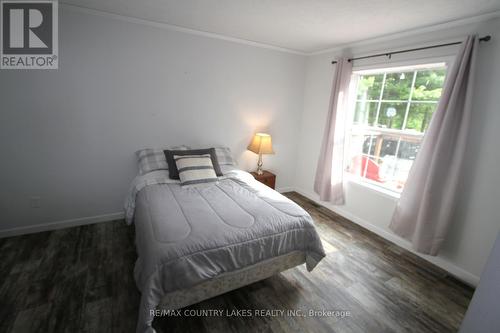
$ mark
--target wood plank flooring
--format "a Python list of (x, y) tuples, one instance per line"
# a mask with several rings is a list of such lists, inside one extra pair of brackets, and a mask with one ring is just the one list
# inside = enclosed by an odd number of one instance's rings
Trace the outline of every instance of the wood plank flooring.
[[(285, 194), (306, 209), (313, 216), (328, 255), (311, 274), (301, 266), (268, 279), (187, 308), (191, 310), (209, 309), (230, 310), (302, 310), (302, 314), (309, 314), (310, 310), (338, 310), (349, 311), (350, 316), (342, 318), (333, 316), (278, 316), (229, 317), (163, 317), (155, 319), (154, 326), (158, 332), (440, 332), (456, 332), (463, 317), (473, 292), (471, 288), (450, 277), (446, 273), (412, 254), (297, 194), (292, 192)], [(136, 258), (133, 227), (127, 227), (122, 220), (111, 222), (15, 237), (0, 239), (0, 332), (134, 332), (140, 296), (133, 281), (133, 266)]]

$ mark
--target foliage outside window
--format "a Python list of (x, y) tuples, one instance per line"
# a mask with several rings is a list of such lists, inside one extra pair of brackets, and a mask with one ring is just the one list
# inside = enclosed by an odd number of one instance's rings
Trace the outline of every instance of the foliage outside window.
[(404, 187), (409, 171), (418, 152), (422, 139), (434, 112), (441, 94), (446, 72), (445, 64), (434, 64), (430, 65), (401, 69), (387, 69), (378, 71), (362, 72), (357, 73), (357, 85), (355, 107), (350, 136), (349, 164), (348, 171), (360, 177), (363, 181), (367, 181), (393, 191), (400, 192)]

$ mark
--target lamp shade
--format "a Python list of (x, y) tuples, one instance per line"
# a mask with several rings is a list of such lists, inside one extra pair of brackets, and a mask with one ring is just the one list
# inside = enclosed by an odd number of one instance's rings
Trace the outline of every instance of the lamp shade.
[(274, 154), (274, 152), (272, 146), (272, 140), (270, 135), (265, 133), (256, 133), (247, 149), (257, 154)]

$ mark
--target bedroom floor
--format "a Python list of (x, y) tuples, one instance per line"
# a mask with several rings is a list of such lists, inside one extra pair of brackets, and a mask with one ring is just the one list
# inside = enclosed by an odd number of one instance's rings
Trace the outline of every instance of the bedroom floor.
[[(285, 194), (303, 207), (313, 216), (328, 255), (311, 274), (302, 267), (294, 268), (276, 276), (190, 307), (190, 309), (261, 309), (342, 310), (351, 312), (349, 317), (341, 318), (323, 316), (309, 317), (196, 317), (186, 318), (166, 317), (155, 320), (154, 325), (158, 332), (376, 332), (456, 332), (474, 290), (450, 277), (442, 271), (412, 254), (293, 192)], [(15, 237), (0, 239), (0, 332), (134, 332), (140, 296), (133, 281), (133, 266), (136, 259), (133, 228), (127, 227), (122, 220), (111, 222)]]

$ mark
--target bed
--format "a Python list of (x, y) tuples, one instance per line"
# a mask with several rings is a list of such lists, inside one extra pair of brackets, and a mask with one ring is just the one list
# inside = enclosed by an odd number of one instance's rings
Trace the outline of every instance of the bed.
[(139, 176), (134, 180), (126, 200), (126, 222), (135, 224), (138, 258), (134, 272), (136, 283), (142, 294), (137, 328), (137, 332), (152, 332), (153, 313), (155, 309), (178, 309), (269, 277), (280, 272), (304, 263), (310, 272), (325, 255), (323, 248), (312, 219), (303, 209), (287, 198), (255, 180), (250, 174), (235, 167), (226, 165), (222, 167), (224, 175), (217, 183), (183, 187), (175, 180), (169, 179), (167, 170), (157, 170)]

